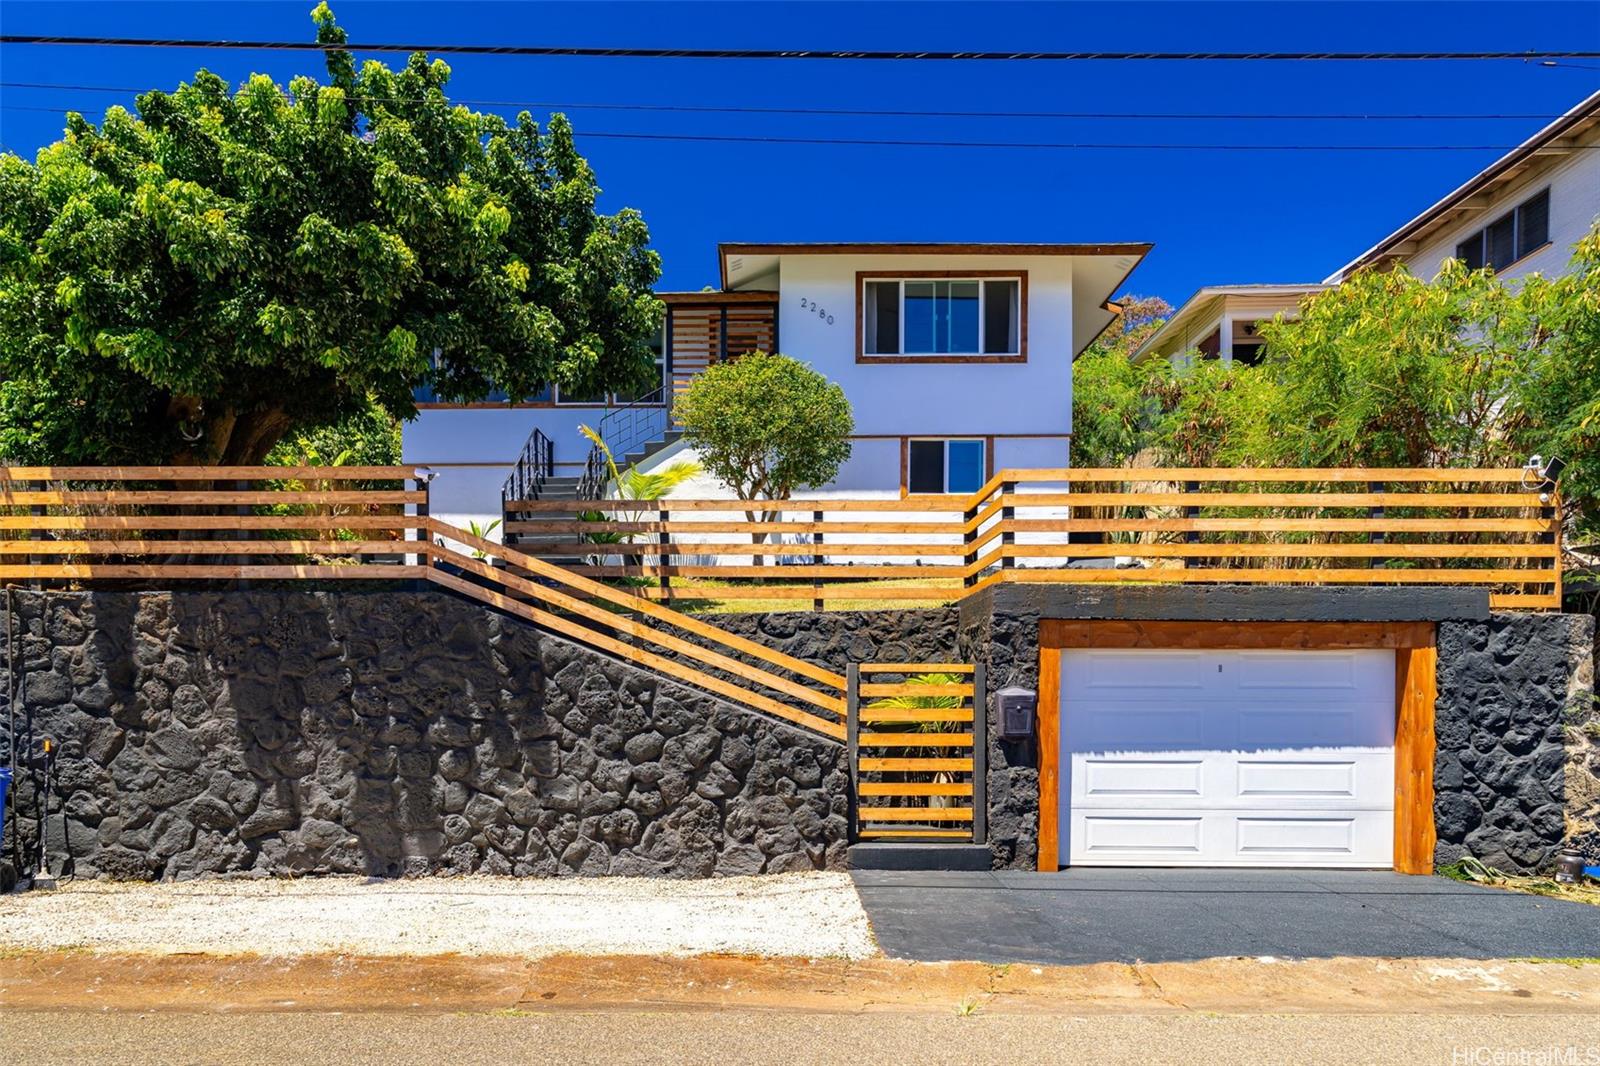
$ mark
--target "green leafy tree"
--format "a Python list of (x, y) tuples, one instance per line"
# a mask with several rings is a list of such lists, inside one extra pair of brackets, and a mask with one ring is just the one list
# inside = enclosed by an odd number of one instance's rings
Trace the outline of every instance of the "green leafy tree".
[[(286, 89), (260, 74), (235, 90), (206, 70), (172, 92), (143, 92), (135, 114), (112, 107), (99, 127), (69, 114), (64, 138), (28, 161), (0, 155), (0, 455), (44, 462), (259, 462), (291, 431), (337, 423), (374, 402), (396, 420), (414, 415), (413, 388), (427, 382), (445, 399), (477, 399), (497, 389), (512, 397), (531, 395), (551, 381), (577, 394), (642, 386), (651, 373), (650, 340), (662, 309), (650, 292), (660, 267), (638, 213), (597, 214), (595, 178), (559, 114), (542, 133), (525, 112), (513, 124), (448, 102), (449, 66), (417, 53), (398, 71), (330, 46), (327, 84), (297, 76)], [(313, 12), (320, 43), (341, 46), (347, 38), (324, 3)]]
[(854, 425), (850, 406), (842, 388), (801, 362), (785, 355), (756, 352), (713, 366), (697, 376), (675, 405), (674, 415), (683, 426), (686, 440), (697, 451), (705, 468), (744, 500), (787, 499), (799, 488), (821, 486), (833, 480), (851, 452), (850, 436)]
[(1263, 327), (1269, 358), (1260, 370), (1273, 381), (1270, 405), (1255, 416), (1272, 431), (1256, 438), (1257, 454), (1277, 465), (1430, 466), (1519, 466), (1531, 454), (1560, 455), (1570, 463), (1562, 481), (1565, 516), (1570, 530), (1589, 536), (1600, 531), (1600, 226), (1576, 243), (1570, 267), (1562, 276), (1503, 280), (1489, 270), (1469, 271), (1453, 260), (1430, 282), (1403, 271), (1362, 272), (1339, 287), (1307, 299), (1297, 320), (1281, 320)]
[(1522, 364), (1538, 357), (1543, 340), (1518, 291), (1487, 270), (1471, 272), (1452, 259), (1433, 282), (1425, 281), (1402, 269), (1360, 272), (1340, 286), (1305, 300), (1296, 319), (1280, 318), (1261, 327), (1269, 349), (1265, 372), (1278, 386), (1271, 409), (1273, 457), (1283, 465), (1330, 466), (1462, 466), (1500, 463), (1522, 424), (1520, 409), (1503, 401), (1514, 391)]
[(1115, 348), (1091, 348), (1079, 356), (1073, 364), (1071, 463), (1075, 468), (1123, 467), (1148, 444), (1154, 407), (1151, 385), (1166, 367), (1165, 361), (1131, 362), (1126, 353)]
[(300, 466), (333, 465), (369, 466), (392, 466), (401, 463), (401, 426), (383, 408), (369, 401), (365, 406), (335, 424), (297, 431), (282, 439), (265, 458), (269, 465)]
[(1561, 480), (1562, 495), (1575, 533), (1585, 538), (1600, 538), (1600, 229), (1599, 225), (1577, 244), (1569, 271), (1559, 278), (1527, 277), (1520, 292), (1525, 313), (1535, 332), (1544, 338), (1536, 357), (1520, 367), (1513, 393), (1520, 417), (1517, 439), (1521, 452), (1561, 455), (1569, 464)]

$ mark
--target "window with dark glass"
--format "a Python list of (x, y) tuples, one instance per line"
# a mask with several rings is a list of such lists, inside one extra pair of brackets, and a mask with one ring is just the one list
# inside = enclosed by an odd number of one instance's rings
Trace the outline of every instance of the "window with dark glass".
[(1524, 203), (1518, 209), (1518, 221), (1517, 254), (1518, 258), (1528, 254), (1549, 241), (1548, 229), (1549, 217), (1549, 190), (1546, 189)]
[(1545, 189), (1495, 220), (1483, 229), (1472, 234), (1456, 245), (1456, 256), (1470, 270), (1489, 267), (1499, 271), (1548, 243), (1549, 190)]
[(863, 286), (863, 351), (870, 355), (975, 355), (1020, 353), (1020, 279), (987, 280), (973, 279), (910, 279), (866, 282)]
[(971, 493), (982, 487), (985, 468), (985, 441), (977, 439), (911, 439), (908, 445), (907, 491), (912, 494)]

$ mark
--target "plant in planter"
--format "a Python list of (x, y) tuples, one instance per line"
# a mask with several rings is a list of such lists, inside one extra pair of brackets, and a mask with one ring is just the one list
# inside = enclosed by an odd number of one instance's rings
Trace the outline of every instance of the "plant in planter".
[[(625, 470), (619, 470), (611, 451), (597, 431), (586, 425), (580, 425), (579, 430), (602, 454), (607, 466), (611, 484), (615, 486), (618, 498), (624, 500), (657, 500), (669, 494), (680, 485), (702, 472), (702, 465), (692, 461), (678, 461), (657, 471), (643, 472), (632, 466)], [(636, 523), (644, 520), (645, 511), (618, 510), (608, 519), (606, 512), (591, 509), (579, 513), (578, 521), (591, 523), (620, 522)], [(587, 543), (621, 545), (633, 543), (634, 533), (621, 533), (611, 530), (598, 530), (581, 535)], [(585, 563), (597, 566), (604, 558), (603, 554), (586, 557)], [(645, 578), (625, 579), (625, 583), (643, 583)], [(660, 564), (665, 566), (667, 559), (661, 558)]]

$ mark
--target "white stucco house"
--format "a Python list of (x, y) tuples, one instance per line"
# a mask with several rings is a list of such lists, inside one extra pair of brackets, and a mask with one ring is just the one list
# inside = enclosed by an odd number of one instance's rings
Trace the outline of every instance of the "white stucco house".
[[(800, 359), (843, 387), (855, 414), (852, 454), (834, 482), (806, 496), (896, 499), (914, 493), (974, 492), (999, 467), (1066, 467), (1071, 421), (1072, 359), (1116, 319), (1109, 299), (1152, 247), (1148, 244), (1015, 244), (727, 243), (719, 246), (720, 290), (659, 294), (668, 311), (659, 354), (662, 388), (639, 397), (569, 397), (556, 390), (513, 404), (501, 398), (452, 405), (419, 395), (419, 416), (403, 428), (403, 461), (435, 470), (430, 509), (453, 523), (486, 522), (500, 515), (502, 486), (535, 430), (547, 438), (555, 481), (564, 486), (581, 475), (591, 447), (577, 429), (582, 423), (601, 429), (619, 460), (637, 457), (643, 469), (690, 455), (671, 429), (670, 402), (707, 364), (755, 350), (775, 350)], [(706, 477), (682, 485), (676, 496), (722, 498), (729, 493)]]
[(1357, 270), (1402, 265), (1420, 277), (1435, 277), (1448, 258), (1461, 258), (1471, 269), (1490, 265), (1502, 277), (1515, 278), (1536, 272), (1552, 277), (1567, 269), (1573, 246), (1600, 217), (1600, 92), (1597, 91), (1318, 283), (1210, 286), (1199, 289), (1133, 354), (1134, 359), (1191, 357), (1252, 361), (1260, 352), (1256, 326), (1280, 313), (1293, 314), (1304, 297), (1339, 284)]

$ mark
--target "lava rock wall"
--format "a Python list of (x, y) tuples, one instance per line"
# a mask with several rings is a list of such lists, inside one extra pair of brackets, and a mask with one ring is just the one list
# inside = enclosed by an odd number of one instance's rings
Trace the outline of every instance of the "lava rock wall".
[[(843, 867), (848, 829), (848, 778), (842, 745), (721, 701), (438, 591), (14, 592), (19, 674), (18, 739), (25, 749), (50, 736), (61, 746), (46, 835), (53, 863), (70, 853), (79, 876), (149, 879), (217, 875), (497, 873), (525, 875), (646, 875), (692, 877)], [(37, 773), (22, 768), (12, 798), (24, 848), (36, 840)]]
[(1595, 618), (1585, 614), (1503, 613), (1482, 622), (1442, 622), (1438, 628), (1435, 789), (1436, 863), (1445, 865), (1469, 854), (1492, 866), (1515, 872), (1547, 872), (1556, 851), (1565, 843), (1582, 848), (1592, 861), (1600, 859), (1600, 717), (1594, 701)]

